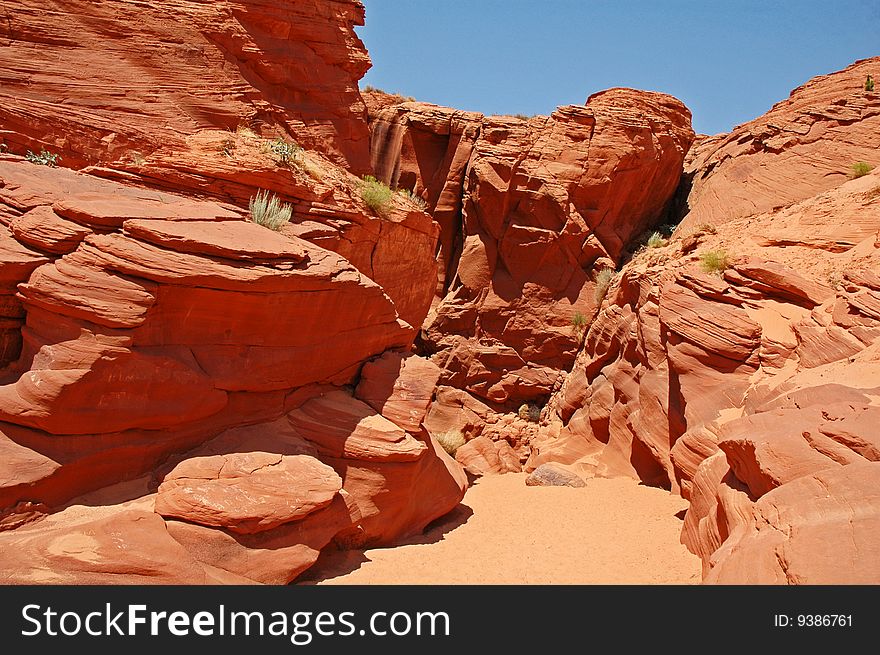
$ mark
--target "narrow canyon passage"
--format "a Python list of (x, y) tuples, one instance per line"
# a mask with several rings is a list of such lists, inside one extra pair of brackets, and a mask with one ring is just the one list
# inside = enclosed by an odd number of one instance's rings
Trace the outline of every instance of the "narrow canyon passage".
[(700, 560), (679, 543), (682, 511), (688, 502), (663, 490), (641, 485), (629, 478), (590, 479), (584, 488), (556, 487), (529, 487), (524, 484), (525, 473), (483, 477), (467, 491), (461, 507), (421, 536), (401, 546), (360, 551), (330, 552), (306, 575), (305, 584), (339, 584), (698, 584), (700, 580)]

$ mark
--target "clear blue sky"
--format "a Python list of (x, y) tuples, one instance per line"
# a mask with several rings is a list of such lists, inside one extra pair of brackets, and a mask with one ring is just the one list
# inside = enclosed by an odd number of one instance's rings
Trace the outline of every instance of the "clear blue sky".
[(682, 100), (692, 110), (696, 131), (711, 134), (726, 131), (761, 114), (811, 77), (841, 69), (857, 59), (880, 55), (880, 0), (365, 0), (367, 25), (357, 29), (372, 57), (373, 67), (361, 82), (426, 101), (486, 113), (547, 114), (560, 104), (582, 104), (589, 94), (615, 85), (668, 92)]

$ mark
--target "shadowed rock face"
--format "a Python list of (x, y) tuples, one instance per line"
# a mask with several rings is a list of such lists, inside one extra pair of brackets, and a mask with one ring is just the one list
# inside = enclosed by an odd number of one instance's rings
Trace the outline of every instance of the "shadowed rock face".
[(614, 88), (590, 97), (585, 106), (562, 106), (549, 117), (521, 118), (479, 115), (411, 101), (387, 106), (379, 94), (370, 95), (372, 140), (371, 155), (374, 171), (391, 185), (406, 188), (423, 198), (441, 227), (437, 258), (440, 272), (437, 303), (425, 326), (421, 344), (444, 371), (443, 381), (500, 404), (546, 398), (562, 370), (570, 368), (579, 343), (571, 322), (575, 313), (591, 316), (596, 310), (595, 279), (599, 270), (619, 263), (626, 245), (647, 227), (659, 221), (678, 183), (683, 159), (693, 137), (688, 110), (676, 99), (662, 94)]
[(44, 148), (61, 154), (65, 167), (104, 162), (137, 151), (141, 156), (207, 128), (234, 130), (239, 124), (278, 126), (308, 148), (322, 151), (358, 173), (367, 171), (369, 139), (357, 83), (370, 66), (370, 60), (353, 27), (364, 24), (364, 8), (359, 0), (223, 0), (212, 2), (169, 0), (139, 3), (111, 0), (99, 3), (81, 0), (47, 3), (42, 0), (0, 1), (0, 44), (4, 52), (0, 65), (0, 135), (14, 153)]

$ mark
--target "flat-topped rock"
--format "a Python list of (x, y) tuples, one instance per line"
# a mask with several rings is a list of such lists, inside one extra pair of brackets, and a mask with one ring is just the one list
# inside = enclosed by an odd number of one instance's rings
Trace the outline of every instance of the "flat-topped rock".
[(85, 237), (92, 233), (91, 229), (60, 217), (49, 206), (40, 206), (11, 221), (9, 226), (12, 233), (19, 242), (43, 252), (55, 254), (66, 254), (73, 251)]
[(159, 488), (156, 500), (156, 512), (167, 518), (175, 518), (203, 525), (224, 528), (236, 533), (249, 534), (260, 532), (300, 519), (330, 504), (342, 485), (342, 480), (333, 469), (314, 458), (305, 455), (287, 456), (262, 452), (248, 452), (187, 459), (180, 463), (166, 476)]
[(249, 221), (172, 221), (135, 219), (125, 221), (123, 228), (124, 233), (146, 242), (179, 252), (220, 257), (242, 261), (263, 260), (284, 260), (297, 263), (307, 259), (307, 246), (296, 237), (288, 237), (265, 227)]
[(58, 215), (80, 224), (104, 228), (119, 228), (126, 219), (198, 220), (241, 220), (241, 213), (214, 201), (191, 199), (170, 193), (139, 188), (82, 174), (72, 170), (36, 165), (26, 161), (0, 160), (0, 201), (24, 212), (42, 206), (52, 206)]

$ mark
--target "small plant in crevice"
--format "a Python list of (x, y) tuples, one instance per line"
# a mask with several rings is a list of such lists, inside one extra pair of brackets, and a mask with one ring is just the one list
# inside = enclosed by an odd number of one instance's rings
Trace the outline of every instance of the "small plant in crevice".
[(275, 231), (280, 230), (282, 226), (290, 221), (292, 213), (291, 206), (280, 201), (277, 196), (265, 190), (259, 190), (255, 196), (251, 197), (249, 205), (251, 214), (251, 221)]
[(836, 271), (830, 271), (827, 276), (827, 281), (830, 287), (836, 291), (841, 290), (844, 279), (840, 272)]
[(655, 232), (651, 234), (646, 243), (647, 243), (648, 248), (658, 248), (663, 247), (667, 245), (667, 241), (660, 232)]
[(321, 168), (309, 160), (305, 155), (299, 160), (299, 166), (304, 172), (317, 181), (322, 181), (323, 179)]
[(59, 155), (42, 149), (40, 153), (36, 154), (29, 150), (26, 152), (26, 160), (37, 165), (43, 165), (51, 167), (56, 167), (57, 161), (61, 159)]
[(576, 311), (573, 315), (571, 319), (572, 330), (576, 337), (580, 338), (585, 332), (587, 325), (587, 319), (585, 315), (579, 311)]
[(854, 179), (859, 178), (868, 174), (873, 170), (873, 166), (864, 161), (860, 161), (852, 164), (850, 168), (850, 177)]
[(290, 166), (299, 156), (302, 153), (303, 149), (295, 143), (289, 142), (281, 138), (277, 138), (266, 143), (266, 148), (273, 156), (277, 164), (281, 166)]
[(595, 281), (596, 285), (595, 292), (595, 299), (597, 304), (600, 305), (604, 299), (612, 282), (615, 272), (610, 268), (605, 268), (598, 272)]
[(523, 403), (518, 409), (517, 414), (520, 419), (535, 423), (539, 422), (540, 420), (542, 408), (538, 405), (533, 403)]
[(364, 202), (374, 211), (380, 214), (386, 211), (392, 199), (393, 193), (389, 186), (370, 175), (363, 176), (360, 188), (360, 195)]
[(414, 191), (403, 188), (401, 189), (397, 189), (397, 193), (404, 198), (417, 206), (422, 212), (427, 212), (428, 208), (428, 203), (420, 196), (414, 193)]
[(869, 74), (866, 79), (864, 86), (864, 90), (868, 92), (874, 91), (875, 84), (873, 77)]
[(234, 153), (237, 148), (237, 144), (234, 138), (230, 137), (223, 140), (221, 147), (221, 153), (228, 158), (232, 158)]
[(726, 251), (720, 249), (708, 251), (701, 253), (699, 257), (701, 269), (707, 273), (720, 275), (730, 267), (730, 258)]
[(458, 449), (466, 443), (466, 440), (461, 430), (456, 429), (452, 429), (445, 432), (433, 436), (447, 454), (454, 457)]

